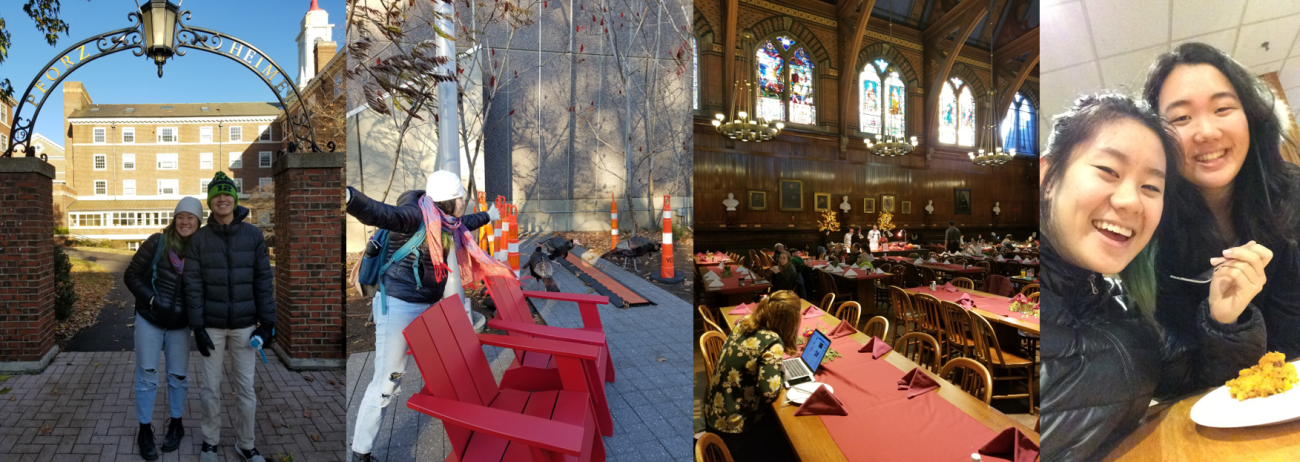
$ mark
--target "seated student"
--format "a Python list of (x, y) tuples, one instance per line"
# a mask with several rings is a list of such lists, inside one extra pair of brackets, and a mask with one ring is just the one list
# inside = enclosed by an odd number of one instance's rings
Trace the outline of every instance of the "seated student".
[(788, 252), (783, 251), (777, 254), (776, 264), (767, 269), (770, 274), (768, 278), (772, 285), (772, 290), (776, 291), (785, 290), (797, 291), (798, 273), (792, 261)]
[(791, 291), (777, 291), (759, 303), (752, 313), (738, 322), (723, 347), (702, 405), (706, 430), (721, 436), (734, 460), (739, 462), (798, 459), (786, 443), (787, 438), (771, 404), (781, 398), (783, 377), (782, 361), (787, 348), (794, 350), (801, 319), (799, 298)]

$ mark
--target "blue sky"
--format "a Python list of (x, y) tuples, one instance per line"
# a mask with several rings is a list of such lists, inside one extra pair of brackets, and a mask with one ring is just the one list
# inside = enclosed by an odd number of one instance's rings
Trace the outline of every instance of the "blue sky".
[[(197, 50), (188, 50), (187, 55), (170, 59), (164, 67), (164, 77), (157, 78), (157, 65), (128, 51), (102, 57), (79, 68), (64, 81), (82, 81), (96, 104), (118, 104), (232, 102), (276, 101), (275, 94), (254, 74), (230, 59)], [(49, 46), (21, 9), (23, 2), (15, 0), (0, 1), (0, 14), (13, 37), (7, 60), (0, 67), (0, 78), (9, 78), (18, 99), (45, 64), (64, 49), (90, 36), (130, 26), (126, 13), (136, 9), (136, 0), (61, 0), (61, 18), (69, 24), (69, 32), (54, 46)], [(301, 22), (310, 5), (310, 0), (180, 0), (181, 10), (191, 11), (190, 25), (223, 32), (253, 44), (267, 54), (295, 80), (297, 76), (298, 57), (296, 38), (300, 31)], [(47, 100), (37, 121), (36, 132), (62, 143), (63, 106), (61, 85)], [(332, 38), (342, 46), (346, 28), (344, 0), (318, 0), (319, 6), (329, 12), (330, 23), (335, 24)], [(31, 117), (30, 108), (19, 115)]]

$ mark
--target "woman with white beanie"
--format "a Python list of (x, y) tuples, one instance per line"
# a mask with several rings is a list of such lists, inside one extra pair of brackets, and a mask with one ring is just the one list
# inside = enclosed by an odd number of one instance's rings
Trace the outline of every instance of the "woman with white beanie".
[(193, 197), (185, 197), (176, 205), (170, 224), (160, 233), (153, 234), (138, 249), (123, 276), (124, 283), (136, 298), (135, 341), (135, 381), (134, 387), (137, 415), (140, 427), (137, 439), (141, 457), (151, 461), (159, 459), (151, 421), (159, 378), (158, 366), (161, 352), (165, 354), (170, 418), (161, 452), (171, 452), (177, 450), (185, 433), (182, 421), (189, 383), (186, 377), (189, 359), (189, 327), (182, 281), (186, 249), (190, 236), (198, 230), (203, 212), (201, 203)]

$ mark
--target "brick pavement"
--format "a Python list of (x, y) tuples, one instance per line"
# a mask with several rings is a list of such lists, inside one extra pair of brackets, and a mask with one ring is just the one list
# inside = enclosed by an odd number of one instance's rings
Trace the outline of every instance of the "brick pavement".
[[(133, 395), (134, 351), (117, 352), (61, 352), (41, 375), (16, 375), (0, 382), (0, 391), (8, 387), (9, 391), (0, 395), (0, 460), (21, 462), (38, 461), (141, 461), (134, 442), (138, 429)], [(280, 461), (276, 455), (292, 455), (295, 461), (343, 461), (344, 371), (318, 371), (299, 373), (287, 370), (268, 348), (268, 364), (258, 362), (255, 382), (258, 404), (256, 432), (256, 448), (270, 461)], [(187, 376), (192, 378), (183, 419), (187, 433), (179, 450), (162, 455), (161, 461), (197, 461), (202, 439), (200, 432), (200, 353), (192, 352)], [(235, 402), (229, 382), (231, 362), (226, 360), (227, 380), (223, 385), (223, 426), (220, 444), (225, 460), (240, 460), (233, 449), (234, 435), (231, 418)], [(153, 415), (157, 443), (161, 445), (168, 413), (166, 379), (161, 380)], [(160, 357), (159, 370), (165, 372), (165, 364)]]
[[(614, 436), (604, 438), (609, 461), (693, 460), (692, 413), (692, 387), (691, 305), (679, 298), (658, 288), (652, 283), (601, 259), (595, 266), (658, 305), (621, 309), (602, 304), (599, 308), (617, 373), (617, 382), (605, 386), (614, 420)], [(440, 460), (450, 452), (440, 421), (406, 407), (406, 399), (423, 385), (414, 361), (409, 359), (401, 396), (395, 398), (385, 414), (373, 454), (383, 461)], [(352, 354), (348, 366), (348, 439), (350, 443), (357, 410), (373, 372), (372, 352)], [(543, 320), (550, 325), (566, 327), (581, 326), (580, 314), (575, 303), (547, 301), (535, 305)], [(591, 289), (562, 267), (555, 272), (555, 281), (563, 292), (586, 293)], [(492, 347), (483, 347), (497, 380), (513, 358), (512, 352)], [(527, 261), (537, 240), (536, 236), (520, 243), (520, 261)], [(528, 279), (525, 288), (541, 290), (536, 280)], [(584, 250), (574, 249), (580, 257)]]

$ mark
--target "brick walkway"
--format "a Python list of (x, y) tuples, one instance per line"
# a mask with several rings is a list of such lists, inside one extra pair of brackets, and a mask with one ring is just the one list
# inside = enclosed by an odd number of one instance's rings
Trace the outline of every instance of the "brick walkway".
[[(602, 304), (599, 308), (617, 374), (617, 383), (605, 384), (614, 423), (614, 436), (604, 438), (609, 461), (693, 461), (693, 441), (691, 429), (692, 363), (690, 304), (609, 262), (602, 260), (595, 266), (658, 305), (621, 309)], [(400, 397), (395, 398), (385, 414), (373, 454), (383, 461), (442, 460), (450, 450), (440, 421), (407, 408), (405, 399), (424, 385), (414, 361), (409, 359)], [(372, 352), (352, 354), (348, 366), (348, 439), (350, 443), (357, 410), (373, 372)], [(580, 313), (574, 303), (549, 301), (535, 305), (548, 326), (581, 327)], [(555, 270), (555, 280), (562, 292), (588, 293), (591, 289), (562, 267)], [(513, 358), (512, 352), (492, 347), (483, 347), (498, 379)], [(535, 245), (533, 238), (519, 244), (521, 263), (527, 260)], [(526, 288), (540, 290), (537, 281), (528, 278)], [(575, 249), (579, 257), (584, 251)]]
[[(0, 461), (141, 461), (134, 441), (138, 430), (133, 393), (134, 352), (61, 352), (50, 367), (38, 375), (15, 375), (0, 383), (0, 391), (10, 390), (0, 396)], [(258, 363), (255, 382), (258, 403), (256, 446), (269, 461), (279, 461), (278, 455), (292, 455), (295, 461), (343, 461), (344, 371), (326, 371), (298, 373), (287, 370), (268, 348), (268, 364)], [(161, 461), (197, 461), (202, 442), (200, 430), (200, 353), (193, 351), (189, 366), (190, 386), (184, 418), (186, 435), (179, 450), (162, 455)], [(231, 424), (234, 402), (229, 383), (230, 363), (227, 359), (227, 382), (223, 384), (223, 426), (220, 444), (224, 460), (240, 460), (233, 448), (234, 434)], [(168, 413), (166, 379), (160, 383), (153, 416), (157, 444), (161, 445)], [(160, 359), (159, 370), (165, 371), (165, 363)]]

